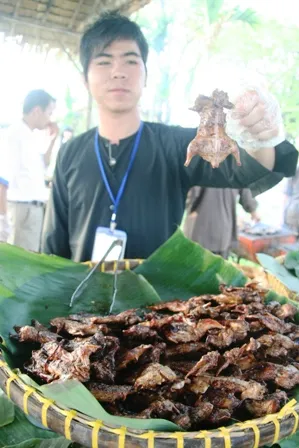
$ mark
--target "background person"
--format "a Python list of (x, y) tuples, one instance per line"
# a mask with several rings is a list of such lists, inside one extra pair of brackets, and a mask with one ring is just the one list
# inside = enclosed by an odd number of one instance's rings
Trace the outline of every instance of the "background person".
[[(40, 242), (44, 213), (44, 205), (47, 199), (47, 191), (45, 185), (45, 167), (49, 164), (54, 143), (58, 133), (58, 128), (56, 124), (51, 122), (51, 117), (55, 107), (55, 100), (50, 94), (43, 90), (34, 90), (29, 92), (24, 101), (22, 119), (9, 127), (2, 141), (0, 152), (0, 239), (32, 251), (38, 251), (40, 247)], [(45, 152), (43, 147), (44, 141), (36, 130), (47, 130), (51, 142)]]
[(252, 221), (258, 222), (260, 219), (257, 211), (258, 203), (253, 197), (251, 191), (248, 189), (235, 190), (237, 189), (221, 189), (194, 187), (189, 191), (186, 203), (186, 218), (183, 226), (185, 235), (189, 238), (215, 254), (220, 255), (224, 258), (227, 259), (231, 250), (238, 246), (237, 228), (237, 217), (236, 204), (239, 197), (239, 202), (246, 212), (251, 214)]

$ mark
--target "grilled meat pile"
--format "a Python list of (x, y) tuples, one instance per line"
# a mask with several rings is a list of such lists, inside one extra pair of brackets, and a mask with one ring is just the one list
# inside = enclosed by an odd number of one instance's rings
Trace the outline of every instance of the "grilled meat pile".
[(220, 295), (204, 295), (184, 301), (176, 300), (155, 305), (144, 310), (129, 310), (116, 315), (101, 316), (79, 315), (52, 319), (50, 330), (35, 321), (30, 326), (14, 327), (20, 342), (32, 342), (40, 344), (40, 348), (32, 352), (32, 357), (24, 367), (27, 372), (44, 383), (71, 378), (81, 380), (110, 414), (141, 418), (162, 418), (170, 420), (187, 430), (193, 430), (222, 425), (232, 418), (240, 420), (261, 416), (279, 411), (287, 401), (292, 389), (299, 384), (299, 326), (293, 322), (297, 309), (292, 304), (264, 303), (265, 291), (259, 289), (254, 282), (243, 288), (222, 286)]
[(188, 166), (194, 156), (198, 155), (210, 163), (213, 168), (218, 168), (220, 163), (224, 161), (229, 154), (233, 155), (238, 165), (241, 165), (239, 150), (237, 143), (230, 138), (225, 132), (226, 116), (223, 108), (230, 109), (234, 108), (233, 104), (229, 101), (227, 93), (217, 89), (212, 93), (212, 97), (207, 97), (203, 95), (199, 95), (196, 100), (194, 106), (190, 109), (199, 113), (200, 119), (200, 125), (198, 129), (196, 137), (192, 140), (187, 149), (187, 156), (185, 166)]

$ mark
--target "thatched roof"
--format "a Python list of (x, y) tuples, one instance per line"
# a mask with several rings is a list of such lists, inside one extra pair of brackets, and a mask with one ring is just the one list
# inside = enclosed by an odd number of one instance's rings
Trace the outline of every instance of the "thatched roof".
[(64, 47), (76, 51), (81, 33), (85, 25), (105, 10), (116, 10), (128, 15), (150, 2), (150, 0), (0, 0), (0, 32), (5, 32), (5, 37), (14, 36), (22, 36), (22, 42), (44, 47), (53, 48)]

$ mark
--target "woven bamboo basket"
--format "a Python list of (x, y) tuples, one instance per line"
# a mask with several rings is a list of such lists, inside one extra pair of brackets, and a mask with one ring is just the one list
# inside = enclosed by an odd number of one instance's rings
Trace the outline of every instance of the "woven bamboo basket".
[[(286, 437), (293, 435), (299, 427), (299, 404), (294, 400), (290, 400), (279, 413), (268, 415), (262, 418), (234, 424), (230, 426), (208, 431), (188, 432), (161, 432), (138, 430), (126, 427), (108, 425), (103, 421), (93, 419), (73, 409), (65, 408), (58, 403), (45, 397), (41, 392), (34, 388), (25, 384), (15, 371), (11, 370), (0, 351), (0, 387), (13, 402), (29, 416), (41, 423), (44, 427), (62, 435), (67, 439), (89, 448), (238, 448), (256, 448), (266, 445), (271, 445)], [(140, 264), (143, 260), (125, 260), (118, 265), (121, 270), (132, 269)], [(101, 272), (109, 272), (115, 268), (114, 262), (105, 262), (100, 267)]]

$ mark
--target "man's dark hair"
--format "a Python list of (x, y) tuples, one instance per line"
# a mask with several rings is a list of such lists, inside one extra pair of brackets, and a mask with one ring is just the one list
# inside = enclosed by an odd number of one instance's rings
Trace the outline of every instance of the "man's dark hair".
[(86, 30), (81, 39), (80, 48), (80, 60), (83, 68), (85, 79), (87, 79), (87, 75), (90, 62), (96, 49), (102, 50), (108, 46), (113, 42), (119, 40), (132, 40), (136, 42), (139, 48), (143, 62), (146, 65), (148, 54), (148, 44), (139, 26), (127, 17), (115, 12), (106, 12)]
[(33, 90), (28, 93), (24, 101), (23, 106), (23, 113), (26, 114), (30, 113), (35, 107), (39, 106), (44, 110), (48, 107), (51, 102), (56, 102), (56, 101), (50, 94), (45, 91), (41, 89), (36, 89), (38, 90)]

